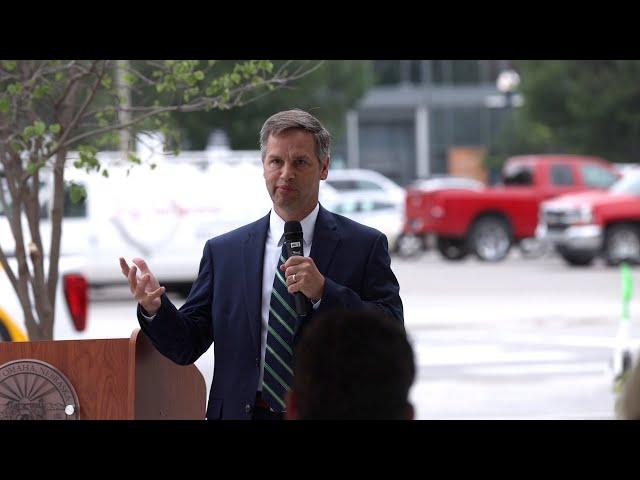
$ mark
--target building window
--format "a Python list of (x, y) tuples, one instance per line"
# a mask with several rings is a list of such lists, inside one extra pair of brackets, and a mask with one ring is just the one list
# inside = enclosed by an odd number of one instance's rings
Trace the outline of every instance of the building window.
[(361, 167), (377, 171), (400, 184), (406, 184), (415, 177), (415, 135), (413, 122), (407, 121), (395, 121), (387, 123), (363, 123), (359, 126), (360, 144), (360, 161)]
[(502, 71), (511, 68), (513, 68), (510, 61), (500, 60), (478, 60), (479, 70), (480, 83), (488, 83), (495, 85), (497, 78)]
[(421, 65), (422, 61), (412, 60), (409, 65), (410, 73), (410, 82), (413, 84), (419, 84), (424, 82), (422, 69)]
[(473, 146), (486, 144), (483, 134), (484, 132), (482, 119), (483, 115), (483, 109), (479, 108), (457, 108), (452, 109), (454, 130), (453, 137), (453, 141), (454, 145), (463, 146)]
[(432, 82), (435, 84), (451, 84), (451, 60), (432, 60), (432, 69), (431, 73), (432, 77)]
[(476, 84), (480, 83), (480, 65), (478, 60), (454, 60), (452, 63), (452, 84)]
[(373, 67), (374, 71), (375, 83), (379, 85), (391, 85), (401, 83), (402, 77), (401, 61), (395, 60), (380, 60), (374, 62)]

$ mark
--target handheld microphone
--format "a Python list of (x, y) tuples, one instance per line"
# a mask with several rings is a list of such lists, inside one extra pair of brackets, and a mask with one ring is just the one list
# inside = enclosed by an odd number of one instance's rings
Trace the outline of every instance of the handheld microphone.
[[(303, 245), (303, 233), (301, 225), (299, 221), (286, 221), (284, 229), (284, 241), (288, 257), (295, 255), (304, 256)], [(299, 291), (294, 293), (296, 312), (299, 316), (306, 316), (308, 312), (308, 308), (310, 304), (307, 298), (302, 292)]]

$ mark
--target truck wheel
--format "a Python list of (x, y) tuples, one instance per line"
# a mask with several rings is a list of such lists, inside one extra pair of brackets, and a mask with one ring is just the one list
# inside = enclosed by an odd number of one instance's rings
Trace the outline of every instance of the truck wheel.
[(611, 226), (607, 232), (605, 240), (604, 253), (607, 264), (612, 265), (617, 265), (624, 261), (636, 263), (640, 260), (640, 237), (638, 229), (635, 225), (625, 224)]
[(448, 260), (460, 260), (466, 257), (469, 253), (466, 247), (464, 239), (455, 239), (443, 237), (437, 237), (437, 248), (441, 255)]
[(401, 257), (410, 257), (418, 255), (421, 251), (425, 250), (425, 243), (423, 237), (412, 234), (401, 234), (396, 243), (396, 253)]
[(496, 262), (504, 259), (512, 246), (512, 242), (509, 225), (504, 219), (494, 216), (487, 216), (479, 219), (474, 223), (469, 236), (471, 250), (476, 254), (478, 258), (484, 261)]
[(582, 253), (560, 252), (560, 254), (566, 263), (572, 266), (587, 266), (591, 264), (595, 258), (595, 254)]

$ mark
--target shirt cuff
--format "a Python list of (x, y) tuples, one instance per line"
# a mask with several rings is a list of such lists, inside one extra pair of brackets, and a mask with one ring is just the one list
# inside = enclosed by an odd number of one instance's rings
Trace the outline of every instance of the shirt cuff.
[(154, 315), (149, 316), (145, 309), (140, 305), (140, 312), (144, 319), (150, 322), (151, 321), (154, 319), (157, 314), (152, 314)]
[(321, 299), (318, 300), (318, 301), (314, 303), (312, 301), (312, 304), (313, 310), (317, 310), (319, 308), (321, 301)]

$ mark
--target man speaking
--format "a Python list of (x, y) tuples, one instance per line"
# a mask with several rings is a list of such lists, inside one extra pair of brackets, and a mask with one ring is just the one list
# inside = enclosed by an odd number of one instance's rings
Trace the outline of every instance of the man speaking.
[[(315, 117), (301, 110), (288, 110), (270, 116), (259, 133), (264, 177), (273, 206), (269, 214), (255, 222), (209, 240), (205, 244), (197, 278), (185, 303), (179, 310), (169, 301), (158, 281), (142, 258), (135, 258), (131, 267), (120, 257), (121, 268), (138, 303), (137, 315), (142, 329), (161, 353), (178, 364), (192, 364), (215, 342), (214, 373), (206, 415), (208, 419), (283, 419), (286, 395), (293, 383), (293, 349), (301, 332), (316, 312), (326, 312), (336, 308), (375, 308), (403, 324), (403, 312), (397, 280), (390, 267), (387, 239), (382, 233), (324, 209), (318, 202), (320, 180), (327, 179), (330, 159), (330, 134)], [(242, 185), (238, 185), (238, 195), (242, 195)]]

